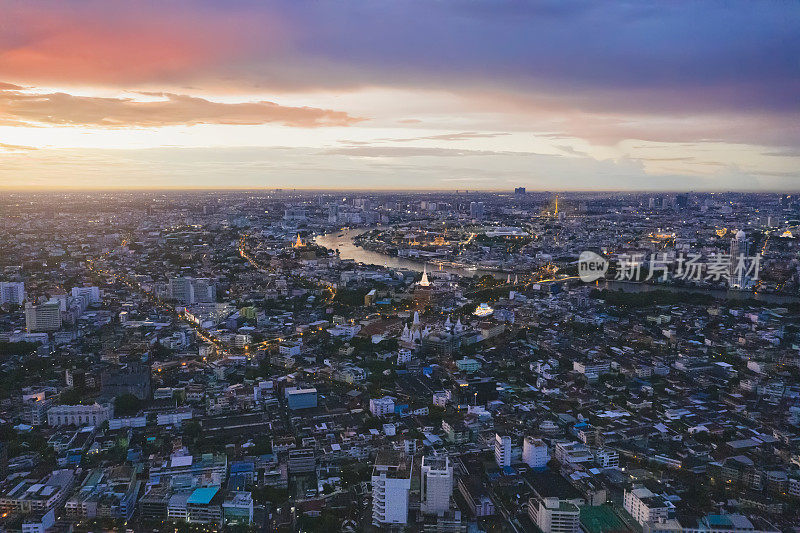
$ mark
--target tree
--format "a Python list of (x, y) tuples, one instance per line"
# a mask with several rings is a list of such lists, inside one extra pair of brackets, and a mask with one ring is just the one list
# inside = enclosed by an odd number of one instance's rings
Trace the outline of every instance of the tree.
[(116, 416), (135, 416), (141, 408), (143, 403), (139, 398), (132, 394), (122, 394), (124, 395), (117, 396), (114, 401), (114, 412)]
[(81, 388), (77, 388), (73, 387), (64, 390), (60, 393), (59, 398), (62, 404), (69, 405), (78, 405), (82, 403), (86, 400), (86, 391)]

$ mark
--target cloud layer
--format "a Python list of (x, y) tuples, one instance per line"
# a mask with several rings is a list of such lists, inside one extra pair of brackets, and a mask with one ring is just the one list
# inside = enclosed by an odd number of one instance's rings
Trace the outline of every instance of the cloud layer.
[(0, 9), (5, 19), (0, 45), (0, 72), (18, 81), (143, 84), (198, 81), (272, 89), (337, 89), (371, 85), (479, 88), (522, 93), (558, 94), (559, 99), (581, 108), (649, 111), (798, 111), (796, 95), (800, 89), (800, 3), (736, 1), (684, 2), (596, 2), (588, 0), (547, 0), (520, 2), (510, 0), (361, 2), (275, 0), (267, 3), (244, 0), (113, 3), (90, 0), (81, 2), (1, 0)]
[(0, 84), (0, 123), (18, 125), (26, 123), (56, 125), (114, 127), (156, 127), (174, 125), (215, 124), (229, 124), (248, 125), (274, 123), (298, 127), (347, 126), (363, 120), (343, 112), (310, 107), (297, 107), (285, 106), (266, 101), (239, 103), (222, 103), (185, 95), (166, 93), (147, 93), (142, 96), (155, 97), (149, 100), (137, 100), (133, 98), (120, 98), (77, 96), (61, 92), (43, 94), (27, 92), (10, 84), (5, 84), (6, 90)]
[[(646, 0), (456, 0), (352, 1), (326, 0), (193, 0), (114, 2), (103, 0), (0, 0), (0, 154), (22, 168), (26, 158), (50, 169), (60, 154), (41, 149), (176, 146), (216, 149), (225, 146), (252, 159), (241, 174), (256, 182), (256, 168), (285, 185), (301, 175), (316, 185), (312, 172), (329, 173), (342, 183), (382, 186), (394, 173), (398, 184), (511, 184), (551, 186), (545, 169), (573, 188), (600, 186), (649, 188), (655, 176), (670, 176), (669, 184), (690, 183), (702, 175), (702, 187), (800, 187), (800, 170), (796, 166), (800, 137), (800, 3), (741, 0), (678, 1)], [(175, 151), (174, 157), (163, 156), (164, 173), (203, 175), (225, 185), (233, 179), (211, 158), (192, 151), (192, 165), (185, 163), (186, 152)], [(77, 163), (77, 152), (70, 152), (72, 172), (95, 163), (106, 177), (127, 164), (113, 152), (86, 152), (86, 163)], [(272, 167), (244, 147), (262, 147), (280, 155), (285, 143), (307, 151), (280, 158), (284, 164)]]

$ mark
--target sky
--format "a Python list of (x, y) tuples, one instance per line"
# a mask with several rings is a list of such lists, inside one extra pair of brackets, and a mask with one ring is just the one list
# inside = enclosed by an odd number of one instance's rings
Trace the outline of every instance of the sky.
[(775, 0), (664, 1), (530, 0), (308, 0), (78, 1), (0, 0), (0, 189), (225, 188), (508, 190), (519, 185), (534, 190), (743, 190), (787, 192), (800, 190), (800, 2)]

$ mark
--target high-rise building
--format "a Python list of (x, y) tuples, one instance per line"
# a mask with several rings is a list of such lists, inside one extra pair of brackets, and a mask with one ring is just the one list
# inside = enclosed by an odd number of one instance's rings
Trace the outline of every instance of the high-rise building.
[(25, 299), (25, 288), (23, 282), (0, 282), (0, 305), (5, 304), (12, 304), (21, 305)]
[(526, 193), (526, 188), (524, 187), (516, 187), (514, 191), (514, 194), (517, 196), (524, 196)]
[(484, 215), (484, 202), (474, 202), (474, 201), (470, 203), (470, 217), (473, 219), (479, 220), (483, 219)]
[(41, 304), (35, 305), (28, 301), (25, 307), (26, 327), (29, 332), (46, 332), (59, 330), (62, 326), (61, 304), (58, 300), (52, 299), (47, 302)]
[(448, 457), (424, 456), (422, 460), (421, 471), (421, 509), (422, 513), (441, 515), (447, 512), (450, 506), (450, 500), (453, 490), (453, 470)]
[(97, 287), (75, 287), (71, 289), (71, 296), (76, 299), (83, 298), (87, 306), (101, 303), (101, 298), (100, 289)]
[(336, 224), (338, 222), (339, 208), (338, 204), (330, 204), (328, 207), (328, 222), (332, 224)]
[(731, 241), (730, 248), (729, 287), (739, 289), (745, 288), (749, 285), (750, 281), (746, 275), (747, 271), (742, 262), (747, 259), (746, 257), (749, 251), (749, 243), (744, 232), (745, 231), (739, 230)]
[(498, 466), (502, 468), (511, 465), (512, 451), (512, 444), (510, 436), (502, 436), (496, 433), (495, 440), (495, 458)]
[(206, 303), (214, 303), (216, 300), (216, 289), (212, 280), (205, 278), (178, 277), (169, 279), (168, 290), (168, 297), (183, 304)]
[(630, 490), (625, 490), (624, 495), (623, 505), (626, 511), (641, 525), (668, 519), (674, 510), (674, 505), (660, 496), (653, 493), (645, 487), (635, 487)]
[(529, 436), (524, 439), (523, 448), (522, 461), (532, 468), (544, 468), (550, 459), (547, 446), (542, 440)]
[(384, 450), (378, 453), (371, 478), (373, 503), (373, 525), (377, 527), (406, 524), (408, 517), (409, 494), (411, 485), (411, 474), (414, 460), (395, 450)]
[(528, 513), (530, 518), (538, 527), (544, 533), (578, 533), (580, 526), (580, 511), (577, 505), (565, 500), (561, 500), (557, 497), (548, 497), (543, 499), (531, 498), (528, 503)]
[(170, 278), (168, 285), (168, 297), (179, 302), (188, 304), (193, 302), (193, 290), (191, 278), (178, 277), (176, 278)]

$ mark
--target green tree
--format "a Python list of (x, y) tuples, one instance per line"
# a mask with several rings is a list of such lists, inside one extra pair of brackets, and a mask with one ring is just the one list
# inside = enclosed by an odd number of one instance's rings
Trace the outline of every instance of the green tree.
[(114, 410), (115, 416), (133, 416), (137, 414), (142, 407), (143, 402), (139, 398), (132, 394), (122, 394), (124, 395), (117, 396), (114, 401)]

